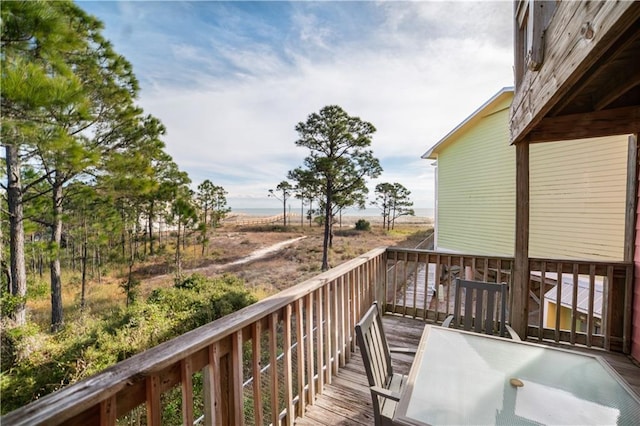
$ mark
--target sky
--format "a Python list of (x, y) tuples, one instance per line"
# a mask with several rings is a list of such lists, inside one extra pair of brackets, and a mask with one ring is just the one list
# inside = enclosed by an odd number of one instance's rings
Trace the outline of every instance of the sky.
[(167, 128), (166, 149), (180, 168), (189, 174), (193, 188), (206, 179), (225, 188), (231, 209), (280, 207), (282, 203), (266, 195), (286, 177), (288, 171), (302, 165), (309, 149), (297, 147), (295, 125), (327, 105), (339, 105), (348, 113), (376, 126), (371, 148), (384, 169), (380, 177), (369, 182), (371, 201), (376, 183), (396, 181), (410, 190), (415, 209), (434, 207), (434, 167), (420, 156), (498, 91), (513, 84), (512, 2), (405, 1), (299, 1), (295, 2), (249, 1), (137, 1), (77, 1), (84, 10), (100, 19), (105, 25), (103, 35), (112, 42), (116, 51), (130, 61), (141, 86), (138, 103), (146, 112), (159, 118)]

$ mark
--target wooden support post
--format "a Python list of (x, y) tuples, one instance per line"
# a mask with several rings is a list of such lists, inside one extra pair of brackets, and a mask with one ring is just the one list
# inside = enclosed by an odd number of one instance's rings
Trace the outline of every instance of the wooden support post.
[(524, 339), (527, 335), (528, 315), (529, 283), (530, 279), (528, 254), (529, 236), (529, 146), (527, 142), (516, 143), (516, 203), (515, 238), (515, 250), (514, 273), (512, 291), (512, 304), (510, 312), (512, 328)]
[(626, 184), (626, 209), (625, 213), (624, 258), (624, 262), (632, 262), (634, 254), (636, 219), (637, 186), (638, 178), (637, 164), (638, 162), (638, 156), (637, 135), (630, 135), (628, 139), (627, 181)]

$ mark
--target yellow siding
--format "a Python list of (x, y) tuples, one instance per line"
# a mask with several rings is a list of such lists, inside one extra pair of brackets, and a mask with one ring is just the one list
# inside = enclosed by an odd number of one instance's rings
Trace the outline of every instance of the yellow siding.
[(626, 188), (627, 136), (611, 137), (530, 145), (530, 256), (575, 259), (623, 260), (623, 253)]
[(494, 113), (481, 119), (470, 129), (449, 143), (438, 153), (437, 248), (473, 254), (512, 255), (514, 246), (515, 160), (515, 150), (509, 146), (509, 98), (494, 109)]
[[(560, 313), (560, 324), (559, 326), (561, 330), (571, 330), (571, 318), (572, 310), (564, 306), (561, 306)], [(557, 304), (550, 302), (546, 305), (548, 310), (547, 311), (546, 322), (543, 327), (554, 329), (555, 327), (557, 309), (556, 308)], [(579, 328), (578, 326), (578, 331), (580, 331)]]

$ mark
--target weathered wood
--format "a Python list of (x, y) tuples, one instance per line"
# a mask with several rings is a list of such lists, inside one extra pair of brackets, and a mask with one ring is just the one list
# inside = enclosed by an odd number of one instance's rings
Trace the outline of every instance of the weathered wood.
[(631, 106), (602, 110), (592, 112), (571, 114), (554, 117), (544, 117), (527, 136), (527, 142), (532, 143), (582, 139), (632, 133), (640, 127), (640, 106)]
[(147, 393), (146, 402), (147, 424), (151, 426), (161, 426), (161, 415), (162, 409), (161, 405), (160, 378), (156, 375), (152, 375), (146, 378), (146, 391)]
[(288, 305), (284, 308), (283, 327), (283, 345), (284, 351), (283, 364), (284, 386), (284, 402), (286, 414), (285, 420), (287, 425), (293, 425), (293, 421), (295, 414), (293, 403), (292, 361), (292, 328), (291, 324), (292, 320), (292, 305)]
[(277, 332), (277, 326), (278, 320), (277, 313), (272, 313), (269, 318), (269, 364), (270, 386), (270, 394), (271, 420), (273, 425), (277, 425), (279, 421), (280, 406), (279, 401), (279, 387), (277, 361), (278, 354), (277, 351), (277, 343), (278, 339)]
[(181, 361), (181, 376), (182, 412), (183, 424), (192, 425), (194, 420), (193, 415), (193, 383), (192, 376), (193, 372), (192, 367), (192, 362), (190, 358), (186, 358)]
[(512, 291), (511, 324), (516, 333), (521, 336), (527, 336), (528, 312), (529, 284), (530, 279), (528, 254), (529, 240), (529, 144), (520, 143), (516, 145), (516, 202), (515, 225), (514, 273), (511, 291)]
[(253, 390), (253, 397), (254, 419), (255, 424), (260, 425), (264, 423), (262, 395), (262, 375), (261, 371), (262, 367), (261, 362), (262, 346), (261, 342), (262, 334), (262, 323), (258, 321), (252, 325), (252, 376), (253, 380), (252, 384)]
[(338, 310), (339, 286), (338, 279), (330, 283), (327, 287), (330, 295), (331, 305), (331, 314), (330, 316), (331, 324), (329, 328), (331, 347), (330, 354), (330, 359), (332, 360), (331, 367), (331, 377), (338, 373), (339, 365), (339, 355), (340, 351), (339, 346), (339, 335), (341, 326), (338, 321)]
[[(305, 364), (304, 323), (304, 303), (303, 299), (300, 299), (295, 303), (296, 333), (297, 375), (297, 392), (299, 399), (297, 406), (297, 415), (302, 416), (306, 408), (305, 383), (306, 383), (305, 370)], [(256, 424), (262, 425), (263, 423), (256, 420)]]
[(634, 257), (635, 235), (638, 182), (638, 141), (636, 135), (630, 135), (628, 139), (627, 172), (626, 192), (625, 215), (624, 250), (624, 262), (632, 262)]
[[(604, 300), (603, 301), (603, 306), (605, 306), (608, 313), (614, 308), (611, 303), (612, 299), (612, 289), (614, 272), (614, 268), (611, 266), (608, 268), (606, 280), (604, 281), (605, 285), (603, 291)], [(610, 352), (611, 348), (611, 330), (609, 326), (610, 320), (610, 315), (606, 315), (601, 319), (602, 323), (602, 329), (605, 335), (604, 349)]]
[(313, 405), (315, 398), (315, 382), (314, 378), (315, 374), (314, 365), (314, 353), (313, 338), (314, 334), (313, 329), (314, 307), (313, 293), (309, 293), (305, 298), (305, 311), (306, 315), (305, 319), (306, 329), (306, 345), (307, 367), (308, 394), (307, 401), (308, 405)]
[(573, 280), (572, 299), (571, 326), (570, 337), (569, 341), (572, 345), (576, 343), (576, 328), (578, 316), (577, 303), (578, 290), (579, 276), (579, 265), (574, 263), (573, 268)]
[(100, 403), (100, 426), (110, 426), (115, 425), (117, 419), (116, 412), (116, 400), (115, 395), (105, 400)]
[[(557, 266), (557, 282), (559, 283), (556, 287), (556, 308), (555, 331), (555, 342), (559, 342), (560, 336), (559, 332), (560, 328), (560, 323), (561, 315), (560, 315), (562, 296), (562, 291), (563, 285), (562, 272), (563, 266), (561, 262)], [(544, 282), (544, 280), (541, 281)]]
[[(243, 380), (243, 332), (240, 330), (234, 333), (232, 337), (232, 350), (230, 356), (230, 376), (232, 386), (228, 398), (231, 402), (230, 415), (231, 413), (231, 424), (239, 426), (244, 425), (244, 413)], [(192, 424), (193, 422), (185, 424)]]
[(324, 370), (325, 383), (330, 384), (332, 375), (331, 361), (332, 351), (332, 343), (333, 327), (331, 316), (331, 305), (332, 307), (331, 299), (330, 284), (327, 284), (323, 289), (323, 296), (324, 302), (323, 306), (324, 310), (324, 321), (323, 325), (324, 331), (323, 333), (325, 337), (323, 346), (324, 356), (324, 364), (325, 372)]
[[(512, 104), (511, 133), (512, 142), (520, 142), (558, 102), (562, 100), (616, 41), (640, 16), (640, 5), (636, 2), (559, 2), (554, 16), (546, 32), (545, 62), (539, 71), (527, 71), (519, 84)], [(591, 23), (597, 23), (597, 28), (587, 32), (582, 28)]]
[[(544, 323), (545, 301), (545, 293), (546, 273), (546, 262), (543, 261), (541, 271), (541, 283), (539, 289), (539, 293), (538, 297), (539, 301), (539, 310), (538, 323), (542, 329), (547, 325)], [(556, 313), (559, 318), (560, 307), (559, 298), (557, 301)], [(538, 341), (542, 341), (542, 333), (538, 333)]]

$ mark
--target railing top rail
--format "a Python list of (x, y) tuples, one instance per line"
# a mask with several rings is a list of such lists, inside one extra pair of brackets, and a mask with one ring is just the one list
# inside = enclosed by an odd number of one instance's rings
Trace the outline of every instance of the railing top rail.
[(410, 248), (388, 247), (387, 250), (388, 252), (409, 253), (415, 253), (417, 252), (423, 254), (446, 256), (458, 257), (471, 258), (488, 258), (500, 260), (505, 261), (513, 261), (514, 257), (492, 255), (480, 254), (456, 253), (439, 251), (435, 250), (417, 249)]
[(58, 423), (75, 416), (116, 394), (128, 385), (163, 369), (252, 324), (322, 287), (347, 273), (385, 253), (386, 247), (378, 247), (332, 269), (247, 307), (202, 326), (136, 355), (108, 368), (102, 372), (42, 398), (3, 416), (0, 423), (15, 425), (31, 425), (55, 418)]
[(604, 265), (618, 267), (628, 267), (633, 265), (633, 262), (618, 261), (604, 260), (594, 260), (574, 259), (542, 258), (537, 258), (529, 257), (529, 263), (540, 263), (544, 262), (554, 264), (564, 263), (566, 264), (589, 265)]
[[(386, 252), (409, 253), (416, 253), (434, 255), (470, 258), (487, 258), (505, 261), (514, 261), (514, 257), (480, 254), (458, 253), (437, 251), (437, 250), (414, 249), (410, 248), (388, 247)], [(551, 258), (541, 258), (529, 257), (529, 263), (539, 263), (544, 262), (556, 264), (560, 263), (584, 265), (604, 265), (618, 267), (628, 267), (634, 264), (631, 262), (606, 260), (565, 259)]]

